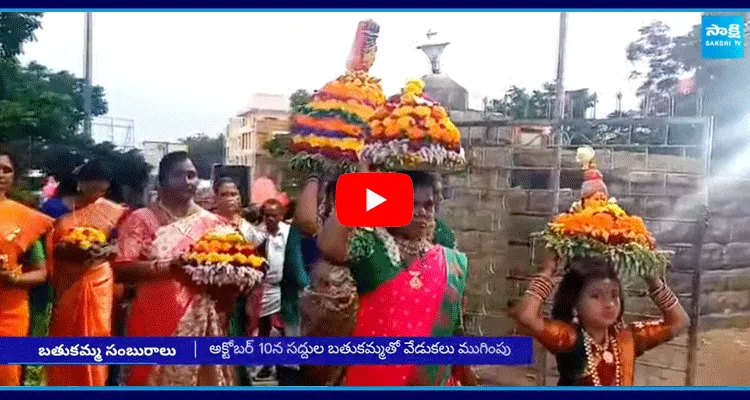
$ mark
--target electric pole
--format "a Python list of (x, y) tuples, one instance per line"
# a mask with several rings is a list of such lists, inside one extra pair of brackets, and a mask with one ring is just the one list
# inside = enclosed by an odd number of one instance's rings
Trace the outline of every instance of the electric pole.
[(91, 129), (92, 94), (92, 27), (93, 23), (92, 12), (85, 12), (85, 19), (84, 42), (84, 78), (85, 82), (83, 94), (84, 99), (84, 112), (85, 116), (84, 123), (84, 135), (90, 138), (92, 134)]
[(565, 68), (565, 54), (567, 31), (567, 26), (568, 12), (561, 12), (560, 15), (559, 29), (558, 46), (558, 55), (556, 77), (556, 95), (555, 108), (553, 114), (553, 118), (559, 120), (563, 118), (565, 114), (564, 72)]

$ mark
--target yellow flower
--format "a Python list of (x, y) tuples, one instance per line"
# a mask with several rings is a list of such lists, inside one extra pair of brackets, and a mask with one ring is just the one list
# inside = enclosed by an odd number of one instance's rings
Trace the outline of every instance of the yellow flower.
[(397, 126), (402, 130), (406, 130), (411, 127), (414, 123), (414, 119), (408, 116), (402, 116), (404, 117), (400, 117), (397, 121)]
[(79, 247), (84, 250), (89, 250), (87, 249), (91, 248), (92, 244), (91, 242), (86, 240), (82, 240), (79, 244)]

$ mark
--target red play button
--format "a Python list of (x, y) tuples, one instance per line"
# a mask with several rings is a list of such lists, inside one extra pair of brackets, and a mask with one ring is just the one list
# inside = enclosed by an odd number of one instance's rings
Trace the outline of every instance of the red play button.
[(336, 188), (336, 212), (339, 222), (345, 226), (356, 227), (394, 227), (408, 225), (412, 218), (414, 198), (411, 178), (407, 175), (398, 173), (367, 173), (348, 173), (339, 177)]

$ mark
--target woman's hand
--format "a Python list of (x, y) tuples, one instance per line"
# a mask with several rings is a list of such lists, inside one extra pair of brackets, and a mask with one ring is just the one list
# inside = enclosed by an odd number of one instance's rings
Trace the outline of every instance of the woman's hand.
[(0, 285), (6, 286), (10, 286), (15, 285), (18, 281), (18, 277), (9, 271), (0, 269)]

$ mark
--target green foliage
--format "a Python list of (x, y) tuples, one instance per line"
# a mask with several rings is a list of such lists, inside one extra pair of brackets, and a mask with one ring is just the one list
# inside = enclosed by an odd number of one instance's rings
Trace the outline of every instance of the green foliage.
[(290, 108), (293, 113), (297, 113), (300, 107), (305, 105), (312, 100), (312, 94), (306, 90), (302, 89), (297, 89), (290, 97)]
[(21, 54), (23, 45), (36, 39), (34, 35), (35, 30), (41, 27), (41, 18), (44, 13), (28, 12), (0, 12), (0, 58), (7, 59), (14, 58)]
[(567, 260), (584, 257), (594, 254), (599, 254), (609, 258), (619, 274), (625, 279), (629, 278), (653, 276), (663, 276), (669, 263), (668, 259), (664, 253), (651, 250), (638, 243), (629, 243), (617, 245), (609, 245), (588, 237), (570, 237), (557, 235), (549, 230), (544, 233), (547, 248), (553, 250), (562, 258)]
[(198, 134), (186, 138), (181, 141), (188, 146), (190, 156), (197, 169), (200, 179), (210, 179), (214, 164), (219, 164), (224, 163), (224, 152), (225, 142), (223, 134), (217, 137), (210, 137), (204, 134)]
[[(492, 99), (487, 102), (487, 111), (498, 113), (509, 118), (518, 120), (529, 119), (548, 119), (552, 117), (552, 113), (556, 100), (556, 87), (554, 83), (549, 82), (544, 84), (541, 89), (529, 91), (525, 88), (514, 86), (508, 89), (502, 99)], [(596, 94), (590, 94), (587, 88), (581, 90), (565, 92), (569, 102), (564, 118), (585, 118), (587, 110), (595, 106), (597, 99)]]
[[(8, 142), (18, 140), (29, 140), (47, 144), (54, 144), (78, 142), (82, 144), (87, 141), (78, 131), (84, 119), (83, 92), (85, 81), (65, 71), (55, 72), (37, 63), (33, 62), (24, 67), (13, 61), (4, 60), (1, 65), (3, 76), (3, 91), (0, 95), (0, 142)], [(92, 88), (92, 116), (104, 115), (108, 110), (103, 88), (96, 86)]]

